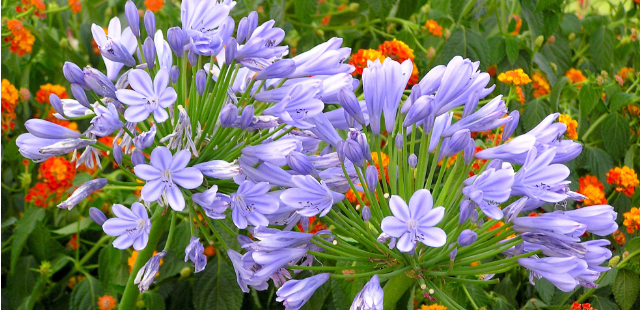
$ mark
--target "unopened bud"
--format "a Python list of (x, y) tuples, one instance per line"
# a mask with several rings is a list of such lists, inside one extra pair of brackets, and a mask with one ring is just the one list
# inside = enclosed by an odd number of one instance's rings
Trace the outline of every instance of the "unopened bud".
[(570, 41), (576, 40), (575, 39), (576, 37), (575, 32), (574, 34), (573, 32), (569, 34), (568, 39)]
[(547, 44), (551, 45), (554, 44), (556, 39), (554, 35), (551, 35), (547, 40)]
[(349, 10), (353, 12), (357, 11), (359, 7), (359, 3), (352, 2), (349, 6)]
[(316, 29), (316, 33), (317, 35), (322, 37), (323, 35), (324, 37), (324, 31), (320, 29)]
[(180, 278), (185, 278), (190, 276), (192, 272), (190, 267), (184, 267), (184, 268), (180, 270)]
[(464, 229), (460, 234), (457, 241), (460, 246), (464, 247), (472, 244), (477, 240), (478, 236), (474, 231), (468, 229)]
[(364, 222), (369, 222), (371, 217), (371, 211), (369, 207), (370, 206), (364, 206), (362, 210), (362, 218)]
[(449, 257), (451, 261), (454, 261), (457, 255), (458, 250), (459, 249), (455, 248), (449, 253)]
[(615, 255), (617, 256), (613, 256), (609, 261), (608, 266), (612, 268), (615, 267), (616, 267), (620, 260), (621, 259), (619, 255)]
[(451, 35), (451, 31), (449, 29), (445, 29), (444, 34), (444, 38), (448, 40), (449, 39)]
[(20, 182), (21, 184), (21, 188), (27, 188), (31, 185), (32, 179), (32, 177), (30, 173), (23, 172), (19, 177)]
[(417, 156), (415, 154), (411, 154), (410, 156), (409, 154), (408, 161), (409, 167), (413, 169), (416, 168), (418, 161)]
[(626, 259), (626, 258), (629, 254), (628, 250), (627, 252), (626, 250), (624, 253), (623, 251), (622, 259)]
[(107, 219), (106, 215), (100, 210), (94, 207), (91, 207), (89, 211), (89, 215), (92, 220), (97, 224), (101, 226), (102, 226)]
[(426, 287), (426, 283), (425, 285), (424, 283), (420, 285), (420, 288), (423, 290), (425, 290), (427, 286)]
[(51, 272), (51, 267), (52, 267), (51, 263), (47, 261), (43, 261), (39, 267), (39, 272), (43, 275), (49, 275)]
[(536, 39), (534, 43), (536, 47), (540, 48), (539, 47), (544, 43), (544, 36), (540, 35), (536, 38)]
[(435, 57), (436, 51), (434, 47), (429, 47), (427, 51), (427, 59), (433, 59), (431, 58)]
[(555, 63), (551, 62), (550, 61), (550, 66), (554, 72), (557, 72), (558, 70), (557, 65)]

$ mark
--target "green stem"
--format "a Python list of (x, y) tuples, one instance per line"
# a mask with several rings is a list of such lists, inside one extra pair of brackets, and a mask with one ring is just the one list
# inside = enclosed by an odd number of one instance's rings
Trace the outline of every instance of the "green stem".
[(582, 141), (586, 141), (587, 138), (598, 126), (609, 114), (608, 113), (604, 113), (591, 125), (582, 137), (581, 139)]
[(167, 240), (164, 247), (164, 251), (168, 251), (170, 247), (175, 231), (176, 220), (176, 216), (177, 212), (171, 211), (171, 220), (170, 224), (169, 233)]
[(383, 309), (395, 309), (397, 303), (402, 296), (416, 280), (408, 277), (405, 272), (404, 272), (390, 279), (385, 285), (383, 289), (384, 293), (384, 298)]
[(477, 310), (479, 309), (477, 305), (469, 293), (465, 285), (462, 285), (463, 290), (467, 298), (470, 302), (472, 306), (475, 310)]

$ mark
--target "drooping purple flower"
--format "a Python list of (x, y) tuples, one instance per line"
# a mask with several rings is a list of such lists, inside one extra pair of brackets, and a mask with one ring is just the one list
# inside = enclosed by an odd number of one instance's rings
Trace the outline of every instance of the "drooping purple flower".
[(513, 220), (514, 225), (513, 229), (518, 232), (525, 232), (538, 233), (553, 237), (559, 240), (573, 242), (578, 242), (580, 237), (586, 232), (587, 227), (588, 226), (572, 220), (560, 214), (552, 213), (546, 213), (536, 217), (520, 217)]
[(278, 166), (282, 166), (286, 165), (286, 155), (293, 151), (300, 151), (302, 146), (301, 142), (297, 139), (283, 138), (276, 141), (272, 141), (270, 142), (252, 146), (247, 146), (242, 149), (242, 154), (260, 159), (261, 160)]
[[(110, 77), (108, 77), (98, 70), (94, 68), (88, 67), (83, 68), (84, 76), (84, 80), (87, 87), (97, 93), (98, 95), (115, 99), (117, 99), (116, 92), (116, 88), (114, 84), (110, 81)], [(105, 62), (109, 61), (105, 59)], [(115, 75), (117, 76), (117, 71)]]
[(415, 249), (416, 243), (419, 241), (428, 246), (433, 247), (440, 247), (444, 245), (446, 241), (446, 233), (441, 228), (433, 227), (441, 221), (444, 216), (444, 207), (439, 207), (433, 208), (433, 199), (431, 193), (425, 189), (420, 189), (413, 194), (408, 205), (400, 196), (392, 195), (389, 201), (389, 205), (393, 216), (389, 216), (384, 218), (381, 223), (382, 231), (392, 237), (399, 238), (397, 245), (398, 250), (402, 252), (409, 252)]
[(59, 125), (40, 119), (31, 119), (24, 123), (29, 133), (22, 134), (17, 138), (16, 143), (22, 156), (38, 162), (43, 161), (50, 157), (69, 153), (76, 149), (82, 148), (96, 143), (96, 140), (86, 139), (82, 139), (80, 133)]
[(604, 262), (612, 257), (612, 251), (605, 247), (610, 246), (610, 241), (605, 239), (599, 239), (597, 240), (591, 240), (581, 243), (585, 248), (587, 252), (582, 259), (584, 259), (587, 264), (591, 270), (599, 272), (605, 272), (611, 268), (600, 266)]
[(93, 207), (91, 207), (89, 211), (89, 215), (92, 220), (101, 227), (107, 220), (106, 216), (100, 209)]
[(151, 257), (147, 263), (139, 270), (134, 280), (134, 284), (137, 284), (139, 289), (141, 293), (147, 291), (152, 283), (154, 282), (160, 266), (160, 262), (165, 255), (166, 255), (166, 251), (162, 251), (157, 254)]
[(507, 109), (501, 96), (498, 96), (492, 100), (477, 111), (461, 119), (446, 129), (442, 135), (445, 137), (451, 136), (456, 132), (460, 130), (467, 129), (473, 132), (477, 132), (495, 129), (496, 128), (512, 120), (511, 116), (503, 117), (507, 113)]
[(275, 59), (280, 58), (288, 52), (288, 46), (278, 46), (284, 38), (285, 34), (284, 30), (274, 26), (276, 21), (270, 20), (257, 27), (247, 39), (244, 45), (239, 46), (236, 52), (235, 59), (243, 65), (253, 71), (258, 72), (272, 63), (271, 59)]
[[(294, 187), (295, 186), (291, 180), (292, 176), (290, 173), (284, 170), (279, 166), (274, 165), (267, 162), (260, 163), (257, 158), (241, 155), (238, 161), (242, 174), (235, 177), (236, 183), (239, 183), (247, 179), (251, 180), (257, 183), (260, 182), (267, 182), (272, 186)], [(257, 168), (253, 166), (258, 165)], [(236, 180), (240, 178), (240, 181)]]
[(503, 216), (503, 212), (498, 207), (499, 204), (509, 199), (511, 191), (511, 186), (514, 181), (514, 174), (513, 170), (510, 166), (502, 169), (487, 168), (483, 173), (478, 176), (474, 176), (464, 181), (465, 186), (462, 191), (464, 195), (476, 204), (485, 214), (493, 219), (500, 220)]
[(108, 28), (108, 36), (105, 32), (103, 28), (93, 23), (92, 28), (93, 37), (101, 52), (107, 71), (107, 75), (110, 80), (115, 80), (119, 72), (125, 64), (130, 67), (134, 67), (136, 63), (132, 55), (137, 51), (137, 40), (129, 26), (123, 32), (121, 29), (121, 24), (118, 16), (111, 19)]
[(228, 180), (240, 175), (241, 171), (240, 166), (234, 162), (230, 163), (222, 160), (213, 160), (201, 163), (193, 166), (202, 172), (206, 176), (211, 177), (217, 179)]
[(524, 258), (518, 259), (518, 263), (524, 267), (530, 270), (530, 282), (534, 285), (533, 278), (544, 278), (548, 280), (563, 292), (570, 292), (574, 290), (576, 286), (581, 285), (587, 287), (595, 287), (594, 281), (599, 277), (599, 273), (594, 271), (589, 271), (585, 261), (575, 257), (545, 257), (543, 258)]
[(49, 98), (51, 104), (57, 113), (53, 114), (55, 118), (66, 120), (65, 116), (66, 117), (81, 117), (87, 115), (89, 115), (93, 112), (82, 104), (75, 100), (69, 99), (60, 99), (56, 94), (52, 93)]
[(313, 127), (313, 125), (305, 120), (307, 119), (321, 113), (324, 107), (324, 103), (320, 100), (314, 98), (314, 94), (301, 84), (296, 84), (282, 100), (275, 105), (266, 109), (263, 113), (266, 115), (271, 115), (279, 117), (283, 121), (288, 124), (299, 128), (306, 129)]
[(278, 229), (265, 227), (266, 226), (257, 226), (252, 233), (253, 237), (259, 240), (242, 246), (255, 251), (273, 251), (285, 248), (296, 248), (308, 245), (314, 234), (291, 231), (283, 231)]
[(181, 3), (181, 13), (182, 29), (189, 38), (199, 35), (211, 35), (215, 33), (219, 27), (225, 23), (231, 9), (235, 6), (236, 2), (232, 1), (223, 1), (219, 2), (215, 1), (195, 0), (186, 0)]
[(379, 280), (378, 275), (374, 275), (361, 291), (356, 295), (350, 308), (350, 310), (383, 310), (383, 306), (384, 292), (381, 287)]
[(114, 131), (118, 130), (124, 126), (124, 123), (120, 120), (120, 116), (113, 103), (109, 103), (107, 107), (97, 104), (94, 107), (94, 111), (97, 115), (91, 120), (92, 126), (91, 132), (97, 136), (102, 137), (111, 135)]
[(293, 60), (289, 59), (282, 59), (270, 65), (263, 70), (258, 73), (254, 78), (254, 79), (259, 81), (264, 80), (271, 79), (288, 78), (295, 69), (295, 64)]
[(251, 280), (257, 281), (266, 280), (273, 277), (282, 269), (290, 265), (292, 265), (299, 260), (306, 254), (307, 250), (303, 248), (284, 248), (271, 251), (252, 251), (252, 257), (255, 262), (260, 265), (259, 269), (257, 268)]
[(434, 96), (422, 96), (415, 101), (409, 109), (405, 118), (403, 122), (403, 127), (407, 128), (414, 124), (418, 123), (424, 120), (428, 116), (434, 112), (435, 98)]
[(307, 175), (305, 176), (293, 176), (292, 181), (296, 187), (285, 190), (279, 197), (285, 204), (298, 209), (297, 213), (307, 217), (319, 215), (320, 217), (324, 216), (330, 211), (333, 204), (342, 201), (345, 195), (331, 191), (323, 181), (319, 182), (311, 176)]
[(617, 230), (618, 226), (616, 222), (617, 214), (612, 206), (608, 205), (594, 205), (588, 207), (567, 211), (557, 211), (553, 213), (561, 214), (576, 222), (583, 224), (587, 226), (586, 231), (590, 232), (599, 236), (606, 236), (611, 234)]
[(105, 233), (111, 236), (119, 236), (113, 242), (114, 247), (123, 250), (133, 246), (135, 250), (140, 251), (146, 247), (151, 227), (151, 222), (144, 206), (140, 203), (134, 201), (130, 210), (121, 204), (113, 204), (112, 211), (116, 217), (107, 220), (102, 226)]
[(460, 234), (457, 240), (457, 242), (459, 246), (464, 247), (472, 244), (477, 240), (478, 236), (475, 232), (469, 229), (464, 229)]
[(177, 98), (177, 93), (172, 87), (168, 87), (169, 81), (169, 72), (163, 68), (158, 71), (153, 82), (146, 71), (139, 69), (132, 70), (129, 74), (129, 80), (132, 90), (128, 89), (120, 89), (116, 92), (119, 101), (129, 106), (124, 113), (125, 119), (130, 122), (140, 122), (146, 119), (152, 112), (156, 122), (160, 123), (166, 121), (169, 116), (165, 109), (173, 105)]
[(334, 37), (324, 43), (320, 44), (308, 51), (298, 55), (292, 58), (296, 65), (296, 69), (289, 78), (293, 78), (316, 75), (331, 75), (341, 73), (351, 73), (356, 69), (351, 65), (342, 62), (350, 57), (351, 48), (340, 48), (343, 42), (341, 38)]
[(233, 221), (236, 226), (241, 229), (245, 229), (248, 224), (256, 226), (267, 226), (269, 222), (265, 215), (274, 213), (278, 210), (279, 202), (277, 198), (267, 195), (271, 187), (268, 182), (255, 183), (251, 181), (244, 181), (239, 187), (236, 193), (230, 194)]
[(143, 132), (137, 135), (132, 141), (135, 147), (140, 150), (144, 150), (144, 149), (153, 145), (154, 140), (156, 133), (156, 125), (152, 123), (151, 129), (150, 127), (149, 131)]
[(198, 193), (193, 194), (192, 199), (195, 203), (202, 207), (205, 212), (207, 216), (213, 219), (222, 219), (227, 218), (223, 211), (226, 211), (230, 205), (231, 201), (229, 196), (221, 193), (217, 193), (218, 188), (217, 185), (212, 185), (212, 187), (204, 192)]
[(200, 241), (200, 239), (192, 236), (188, 245), (185, 249), (185, 263), (190, 259), (195, 269), (195, 274), (205, 269), (207, 262), (207, 258), (204, 254), (204, 247)]
[(317, 178), (319, 176), (315, 168), (309, 159), (303, 154), (299, 152), (295, 151), (291, 151), (286, 157), (287, 161), (287, 165), (293, 170), (298, 173), (302, 175), (310, 175)]
[(328, 280), (330, 276), (328, 273), (324, 273), (306, 278), (302, 280), (289, 280), (277, 291), (276, 295), (279, 296), (275, 299), (279, 302), (283, 302), (286, 310), (298, 310), (309, 300), (316, 290)]
[(142, 199), (147, 202), (153, 202), (158, 200), (162, 195), (174, 211), (182, 211), (185, 206), (185, 200), (179, 186), (188, 189), (193, 189), (201, 185), (203, 181), (202, 173), (198, 169), (191, 167), (186, 167), (191, 157), (190, 150), (183, 150), (172, 156), (171, 152), (165, 147), (156, 147), (151, 154), (150, 164), (141, 164), (134, 167), (135, 175), (148, 182), (143, 186), (141, 193)]
[(84, 72), (79, 66), (74, 63), (66, 61), (63, 66), (63, 74), (66, 79), (72, 84), (77, 84), (81, 86), (86, 89), (88, 89), (88, 87), (84, 81)]
[(60, 203), (57, 207), (63, 209), (71, 210), (75, 206), (95, 191), (104, 188), (107, 184), (107, 179), (103, 178), (99, 178), (94, 180), (89, 181), (83, 184), (74, 191), (64, 202)]
[(227, 253), (234, 267), (239, 287), (246, 293), (250, 292), (248, 286), (251, 286), (255, 289), (260, 291), (268, 289), (267, 279), (253, 280), (252, 279), (255, 272), (254, 268), (256, 265), (252, 257), (252, 252), (248, 252), (244, 255), (241, 254), (231, 249), (228, 249)]

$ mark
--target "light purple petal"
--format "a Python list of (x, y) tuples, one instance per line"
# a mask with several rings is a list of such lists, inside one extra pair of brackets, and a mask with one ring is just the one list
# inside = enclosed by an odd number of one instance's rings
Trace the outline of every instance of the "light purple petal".
[(164, 184), (161, 179), (155, 179), (157, 180), (148, 181), (143, 187), (141, 191), (141, 196), (144, 201), (148, 202), (152, 202), (158, 200), (162, 194), (164, 188)]
[(128, 78), (129, 83), (134, 90), (148, 97), (152, 97), (154, 94), (152, 86), (152, 81), (148, 73), (141, 69), (134, 69), (129, 73)]
[(435, 227), (423, 227), (418, 227), (418, 232), (420, 235), (418, 239), (424, 244), (431, 247), (439, 247), (443, 246), (446, 242), (446, 233), (442, 229)]
[(420, 189), (414, 193), (409, 202), (409, 209), (411, 218), (418, 220), (422, 218), (432, 210), (433, 204), (433, 199), (431, 194), (429, 190), (424, 189)]
[(409, 221), (411, 217), (409, 209), (407, 205), (403, 199), (399, 196), (395, 195), (392, 195), (389, 201), (389, 203), (390, 209), (394, 216), (399, 219), (405, 222)]
[(148, 101), (144, 95), (135, 91), (128, 89), (120, 89), (116, 91), (116, 95), (119, 101), (127, 105), (143, 105), (147, 103)]
[(417, 223), (418, 221), (419, 226), (430, 227), (437, 225), (443, 219), (445, 210), (444, 207), (438, 207), (433, 209), (429, 212), (424, 214), (422, 218), (416, 218)]
[(382, 230), (390, 236), (397, 238), (401, 236), (407, 231), (408, 227), (406, 223), (402, 221), (395, 217), (389, 216), (382, 219), (381, 226)]
[(118, 218), (125, 219), (136, 220), (137, 218), (133, 212), (128, 208), (122, 205), (118, 204), (114, 204), (112, 207), (112, 211)]
[(170, 170), (174, 172), (180, 171), (186, 167), (191, 157), (191, 152), (187, 149), (185, 149), (180, 151), (173, 156), (173, 159), (169, 169)]
[(148, 216), (146, 208), (140, 203), (136, 202), (134, 204), (133, 202), (131, 209), (136, 216), (140, 219), (144, 219), (144, 220), (148, 219)]
[(184, 188), (188, 189), (192, 189), (196, 188), (202, 184), (203, 180), (203, 176), (201, 172), (197, 169), (192, 167), (189, 167), (177, 172), (172, 172), (172, 178), (174, 182)]
[(170, 151), (165, 147), (157, 147), (152, 151), (150, 161), (151, 165), (160, 170), (160, 171), (164, 171), (168, 170), (171, 165), (172, 161), (172, 155)]
[(104, 231), (107, 235), (114, 236), (119, 236), (127, 233), (127, 230), (135, 229), (137, 224), (133, 221), (117, 218), (113, 218), (106, 220), (102, 227)]
[(167, 199), (169, 204), (173, 210), (177, 211), (181, 211), (183, 210), (185, 206), (185, 202), (183, 194), (178, 187), (174, 185), (175, 186), (167, 186), (165, 190)]
[(150, 165), (144, 164), (139, 164), (133, 168), (136, 175), (137, 176), (142, 179), (146, 181), (148, 181), (158, 179), (162, 176), (162, 172), (158, 169)]
[(169, 83), (169, 73), (167, 69), (161, 68), (158, 72), (154, 78), (153, 87), (154, 93), (157, 95), (163, 94), (162, 93)]
[(134, 240), (127, 234), (123, 234), (114, 240), (113, 245), (114, 247), (122, 250), (126, 250), (127, 249), (133, 244)]
[(136, 251), (140, 251), (144, 249), (146, 246), (148, 242), (148, 238), (149, 239), (147, 234), (141, 234), (138, 238), (137, 237), (133, 243), (133, 247)]
[(125, 111), (124, 116), (127, 121), (137, 123), (137, 122), (141, 122), (148, 118), (150, 113), (144, 105), (138, 105), (136, 106), (129, 106)]
[(166, 108), (174, 104), (177, 99), (177, 94), (174, 88), (170, 87), (167, 87), (162, 93), (159, 98), (159, 105), (162, 107)]
[(415, 243), (416, 243), (414, 234), (410, 233), (411, 232), (407, 232), (401, 236), (396, 245), (396, 246), (400, 252), (408, 252), (414, 249), (415, 247)]
[(168, 114), (163, 108), (159, 107), (155, 110), (154, 111), (154, 118), (156, 122), (161, 123), (165, 122), (168, 118)]

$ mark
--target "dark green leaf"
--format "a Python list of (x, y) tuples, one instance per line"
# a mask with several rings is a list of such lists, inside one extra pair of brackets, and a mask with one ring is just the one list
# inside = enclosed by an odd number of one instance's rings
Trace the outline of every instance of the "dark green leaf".
[(299, 22), (307, 23), (311, 20), (311, 16), (315, 14), (317, 7), (317, 2), (313, 0), (294, 0), (294, 7), (295, 15)]
[(624, 156), (630, 139), (630, 126), (627, 120), (617, 114), (611, 114), (599, 125), (602, 137), (607, 137), (607, 141), (604, 145), (605, 150), (610, 154), (612, 158), (617, 159)]
[(550, 86), (552, 86), (556, 83), (557, 79), (555, 72), (554, 72), (549, 63), (549, 61), (544, 54), (538, 53), (537, 52), (534, 56), (533, 61), (538, 65), (539, 69), (543, 71), (545, 73), (546, 77), (549, 82)]
[(505, 45), (507, 58), (512, 65), (517, 61), (519, 54), (519, 46), (518, 41), (514, 38), (510, 37), (506, 39)]
[(591, 170), (592, 174), (593, 172), (599, 180), (606, 180), (606, 174), (613, 166), (613, 162), (609, 154), (603, 150), (594, 148), (587, 148), (587, 160), (586, 167)]
[(486, 307), (490, 305), (490, 301), (488, 296), (484, 289), (484, 288), (478, 286), (466, 284), (464, 284), (472, 298), (475, 302), (478, 307)]
[(20, 220), (14, 232), (14, 239), (11, 246), (11, 255), (10, 268), (11, 272), (13, 274), (15, 266), (25, 244), (29, 236), (35, 227), (37, 222), (41, 221), (44, 217), (45, 213), (45, 210), (41, 208), (31, 208), (26, 210), (23, 216)]
[(579, 95), (579, 103), (581, 111), (583, 118), (586, 118), (596, 106), (600, 99), (600, 97), (596, 91), (594, 90), (592, 86), (588, 84), (584, 84), (580, 90)]
[(488, 44), (492, 47), (490, 51), (490, 64), (495, 65), (499, 63), (503, 60), (506, 55), (505, 46), (505, 41), (502, 37), (496, 36), (497, 37), (492, 37), (488, 39)]
[[(334, 304), (337, 310), (348, 310), (350, 307), (353, 300), (357, 294), (364, 286), (366, 282), (366, 279), (361, 277), (362, 278), (356, 278), (352, 281), (346, 281), (342, 279), (331, 279), (331, 290)], [(339, 261), (338, 264), (340, 266), (344, 266), (349, 262), (343, 261)]]
[(630, 310), (635, 302), (637, 297), (640, 290), (640, 276), (632, 271), (626, 269), (622, 269), (618, 271), (618, 272), (612, 286), (613, 293), (616, 301), (622, 310)]
[(634, 166), (634, 164), (636, 156), (636, 150), (637, 146), (636, 145), (632, 145), (627, 151), (625, 154), (624, 161), (624, 165), (633, 168)]
[(561, 23), (560, 28), (563, 34), (565, 35), (569, 35), (570, 33), (579, 34), (580, 32), (581, 24), (580, 20), (575, 14), (569, 13), (565, 13), (564, 16), (563, 20)]
[(165, 302), (162, 296), (156, 293), (151, 292), (147, 292), (143, 294), (143, 297), (146, 309), (153, 310), (164, 310), (165, 308)]
[(321, 310), (325, 302), (325, 300), (331, 290), (330, 287), (331, 282), (327, 281), (321, 286), (317, 289), (306, 304), (301, 307), (301, 310)]
[(126, 285), (129, 275), (128, 257), (129, 257), (127, 252), (117, 249), (110, 245), (106, 245), (100, 252), (98, 260), (98, 272), (99, 278), (104, 288), (109, 291), (111, 291), (110, 284), (121, 285)]
[(609, 101), (609, 109), (611, 113), (613, 113), (626, 106), (632, 101), (633, 96), (624, 92), (618, 92), (611, 97)]
[(536, 291), (540, 294), (538, 294), (543, 301), (548, 304), (551, 303), (553, 297), (555, 292), (555, 287), (552, 283), (547, 280), (543, 278), (536, 280), (536, 284), (535, 287)]
[(604, 287), (612, 283), (616, 277), (618, 270), (617, 268), (613, 268), (606, 272), (605, 272), (601, 280), (600, 279), (599, 287)]
[(489, 46), (484, 37), (476, 33), (465, 28), (459, 28), (454, 31), (449, 39), (446, 43), (443, 49), (442, 56), (443, 61), (447, 62), (455, 56), (461, 56), (465, 58), (469, 58), (473, 61), (480, 61), (482, 66), (486, 66), (489, 62)]
[(98, 298), (103, 295), (103, 291), (101, 286), (98, 280), (90, 276), (78, 284), (77, 284), (71, 294), (70, 306), (69, 310), (82, 310), (93, 309), (98, 310)]
[(525, 130), (527, 131), (535, 127), (541, 121), (547, 116), (549, 115), (549, 110), (545, 102), (536, 99), (528, 103), (527, 104), (524, 111), (521, 115), (521, 119), (523, 123)]
[(627, 246), (627, 251), (630, 253), (640, 250), (640, 236), (637, 236), (628, 241)]
[(236, 285), (236, 276), (233, 267), (228, 265), (225, 261), (216, 255), (216, 261), (209, 261), (204, 271), (196, 275), (196, 282), (194, 286), (193, 297), (193, 302), (195, 309), (202, 310), (208, 309), (225, 310), (235, 310), (241, 308), (243, 299), (243, 293), (239, 286)]
[(597, 295), (592, 297), (590, 301), (591, 307), (598, 310), (619, 310), (619, 307), (612, 301), (606, 298)]
[(93, 221), (89, 218), (84, 218), (79, 221), (79, 225), (77, 221), (62, 228), (53, 231), (51, 232), (57, 234), (62, 235), (70, 235), (84, 230), (90, 226)]
[[(389, 13), (395, 2), (394, 0), (366, 0), (370, 8), (371, 13), (373, 17), (386, 17)], [(313, 10), (315, 11), (316, 0), (309, 0), (313, 5)]]
[(589, 48), (590, 50), (591, 56), (598, 70), (610, 70), (613, 59), (613, 54), (614, 46), (616, 42), (613, 32), (604, 25), (599, 27), (596, 31), (591, 34), (590, 44)]
[(553, 87), (553, 88), (549, 97), (550, 102), (552, 106), (553, 107), (557, 107), (559, 106), (560, 98), (563, 88), (566, 84), (568, 81), (567, 77), (563, 76), (558, 80), (557, 81)]

